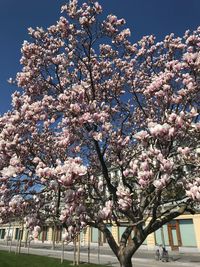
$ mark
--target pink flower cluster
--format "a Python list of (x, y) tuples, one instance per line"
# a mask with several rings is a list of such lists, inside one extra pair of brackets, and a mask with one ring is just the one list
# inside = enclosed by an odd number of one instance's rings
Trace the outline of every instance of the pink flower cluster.
[(132, 206), (133, 202), (132, 204), (132, 199), (131, 194), (129, 189), (122, 186), (118, 186), (117, 191), (116, 193), (118, 197), (118, 201), (119, 209), (123, 210), (124, 211), (129, 210)]
[(111, 200), (109, 200), (105, 202), (105, 206), (101, 209), (100, 209), (98, 213), (98, 217), (100, 220), (104, 220), (111, 219), (112, 215), (113, 203)]
[(198, 176), (195, 180), (190, 182), (187, 186), (188, 190), (187, 189), (186, 193), (188, 197), (194, 199), (192, 200), (200, 201), (200, 179)]

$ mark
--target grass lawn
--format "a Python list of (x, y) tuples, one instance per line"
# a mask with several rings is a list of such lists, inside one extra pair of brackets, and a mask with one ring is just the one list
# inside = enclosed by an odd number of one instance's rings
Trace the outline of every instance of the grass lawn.
[[(16, 254), (12, 252), (10, 253), (6, 251), (0, 251), (0, 267), (71, 267), (73, 266), (71, 262), (67, 261), (65, 261), (61, 264), (59, 259), (52, 258), (43, 256), (30, 255), (24, 254)], [(88, 264), (85, 263), (78, 266), (87, 267), (102, 267), (102, 265)]]

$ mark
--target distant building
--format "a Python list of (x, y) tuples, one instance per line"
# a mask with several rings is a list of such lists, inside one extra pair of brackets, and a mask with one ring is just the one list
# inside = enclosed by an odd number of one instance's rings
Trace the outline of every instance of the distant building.
[[(154, 250), (159, 245), (165, 246), (169, 250), (175, 250), (193, 252), (200, 252), (200, 214), (193, 215), (185, 214), (178, 217), (169, 223), (165, 225), (154, 233), (150, 234), (144, 242), (140, 249)], [(4, 225), (0, 225), (0, 241), (8, 239), (17, 240), (21, 238), (24, 243), (28, 237), (27, 229), (23, 228), (20, 224), (16, 223), (12, 223), (11, 225), (6, 224)], [(31, 242), (37, 243), (35, 242), (53, 243), (53, 239), (57, 243), (61, 242), (65, 231), (60, 225), (56, 227), (55, 231), (53, 231), (53, 227), (47, 225), (42, 227), (42, 230), (38, 238)], [(93, 245), (98, 244), (102, 246), (106, 245), (106, 240), (102, 233), (98, 229), (89, 227), (80, 234), (80, 240), (82, 246), (87, 246), (89, 240)], [(118, 242), (127, 224), (123, 222), (120, 227), (113, 225), (107, 226), (112, 233), (116, 241)]]

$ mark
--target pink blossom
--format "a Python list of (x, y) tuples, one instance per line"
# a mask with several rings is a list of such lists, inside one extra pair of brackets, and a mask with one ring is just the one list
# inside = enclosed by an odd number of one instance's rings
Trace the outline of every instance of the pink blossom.
[(95, 132), (92, 134), (94, 139), (97, 141), (101, 141), (102, 139), (102, 133)]
[(104, 220), (110, 218), (111, 214), (112, 214), (112, 210), (113, 202), (109, 200), (109, 202), (108, 200), (105, 204), (105, 207), (101, 210), (100, 210), (98, 214), (100, 218)]
[(16, 174), (16, 168), (12, 166), (8, 166), (10, 167), (4, 167), (2, 171), (1, 172), (2, 176), (6, 177), (10, 177), (14, 176), (15, 178)]
[(134, 135), (135, 138), (139, 140), (143, 140), (149, 137), (149, 135), (147, 131), (141, 131), (137, 133)]
[(182, 154), (182, 155), (187, 156), (190, 154), (190, 148), (188, 147), (183, 147), (185, 148), (179, 147), (178, 147), (177, 151)]

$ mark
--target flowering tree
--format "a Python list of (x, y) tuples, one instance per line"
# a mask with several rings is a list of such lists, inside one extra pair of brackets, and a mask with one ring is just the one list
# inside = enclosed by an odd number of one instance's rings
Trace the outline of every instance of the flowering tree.
[[(105, 236), (122, 267), (132, 266), (131, 258), (149, 234), (160, 228), (164, 224), (186, 212), (195, 212), (196, 203), (200, 202), (200, 180), (199, 173), (200, 135), (199, 110), (200, 92), (199, 88), (200, 62), (200, 28), (193, 32), (187, 31), (182, 39), (170, 34), (161, 42), (156, 43), (154, 36), (144, 36), (137, 44), (129, 42), (130, 30), (125, 28), (125, 20), (110, 14), (101, 22), (102, 7), (97, 2), (89, 1), (79, 6), (76, 0), (72, 0), (60, 10), (64, 15), (52, 26), (45, 30), (41, 28), (28, 28), (32, 41), (23, 43), (21, 63), (23, 66), (22, 71), (18, 73), (15, 81), (22, 90), (14, 93), (12, 99), (13, 109), (0, 118), (0, 167), (1, 171), (0, 186), (0, 215), (3, 222), (12, 215), (24, 217), (28, 226), (38, 232), (41, 224), (48, 219), (56, 223), (61, 222), (67, 229), (66, 239), (71, 239), (87, 225), (98, 228)], [(107, 227), (108, 222), (118, 225), (124, 220), (129, 223), (118, 245)], [(132, 243), (127, 242), (132, 235)]]

